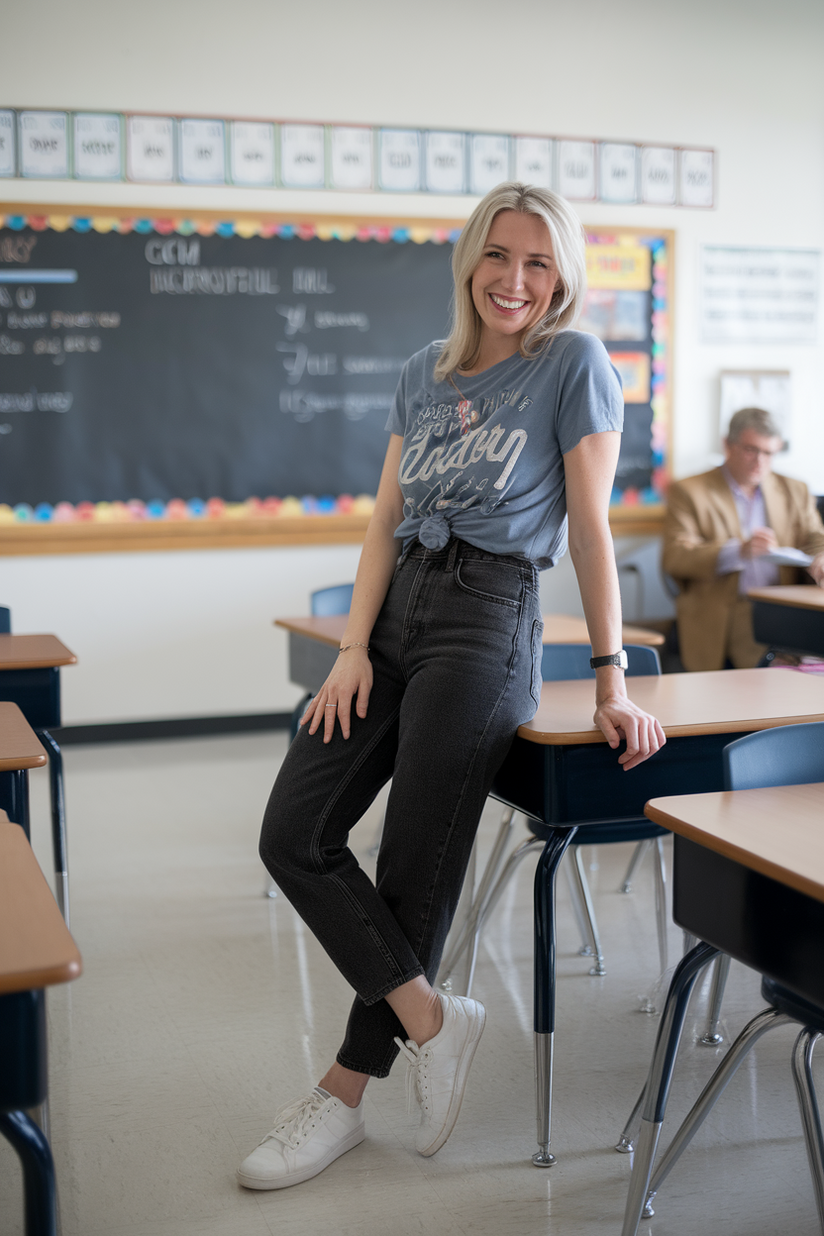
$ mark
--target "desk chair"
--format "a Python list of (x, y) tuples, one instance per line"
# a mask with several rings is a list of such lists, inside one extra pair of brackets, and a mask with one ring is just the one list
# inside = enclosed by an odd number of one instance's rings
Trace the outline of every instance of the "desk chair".
[[(28, 669), (3, 670), (0, 674), (0, 699), (16, 703), (46, 749), (49, 765), (52, 837), (57, 900), (67, 926), (70, 920), (64, 779), (61, 749), (50, 731), (61, 726), (60, 673), (58, 668), (32, 670)], [(11, 615), (9, 607), (0, 607), (0, 634), (11, 634)]]
[[(667, 919), (665, 885), (666, 878), (662, 841), (667, 832), (643, 817), (615, 824), (602, 820), (586, 825), (570, 846), (573, 858), (573, 902), (585, 942), (581, 952), (596, 958), (589, 974), (603, 976), (606, 972), (595, 913), (581, 855), (582, 844), (609, 844), (624, 841), (637, 841), (640, 847), (652, 843), (655, 848), (656, 911), (661, 974), (667, 969)], [(482, 929), (512, 875), (527, 853), (543, 849), (551, 831), (533, 819), (528, 821), (533, 833), (504, 861), (504, 853), (514, 825), (515, 812), (507, 807), (477, 893), (470, 906), (467, 916), (442, 964), (440, 979), (445, 990), (451, 987), (450, 977), (464, 952), (467, 956), (464, 986), (465, 994), (470, 994)], [(589, 665), (591, 650), (588, 645), (546, 644), (543, 651), (542, 676), (544, 681), (595, 678), (595, 672)], [(651, 647), (630, 645), (626, 648), (628, 660), (628, 675), (659, 675), (661, 670), (657, 651)], [(640, 856), (637, 848), (624, 882), (625, 889)]]
[[(651, 1177), (643, 1213), (645, 1217), (653, 1215), (652, 1200), (755, 1043), (773, 1027), (795, 1023), (803, 1026), (792, 1052), (792, 1068), (821, 1228), (824, 1233), (824, 1139), (812, 1072), (813, 1047), (824, 1034), (824, 1007), (801, 997), (782, 984), (766, 976), (762, 978), (761, 994), (769, 1005), (742, 1030), (692, 1108)], [(769, 786), (796, 785), (824, 781), (824, 722), (779, 727), (747, 735), (723, 748), (724, 780), (726, 790), (756, 789)]]

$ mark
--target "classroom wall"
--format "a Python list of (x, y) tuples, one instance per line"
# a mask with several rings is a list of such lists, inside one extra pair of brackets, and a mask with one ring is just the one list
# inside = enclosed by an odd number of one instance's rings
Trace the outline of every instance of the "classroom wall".
[[(350, 6), (321, 0), (290, 6), (247, 0), (229, 10), (215, 0), (170, 4), (147, 0), (138, 11), (121, 1), (77, 0), (71, 5), (41, 0), (35, 29), (24, 5), (5, 12), (0, 22), (2, 106), (147, 111), (529, 132), (715, 147), (719, 204), (714, 211), (581, 205), (584, 222), (675, 228), (677, 261), (673, 468), (676, 477), (702, 469), (717, 451), (718, 374), (724, 368), (787, 368), (793, 373), (794, 445), (781, 467), (824, 493), (824, 418), (822, 412), (823, 330), (814, 344), (730, 347), (700, 342), (698, 327), (698, 260), (702, 243), (820, 248), (824, 213), (824, 9), (819, 0), (786, 0), (779, 9), (763, 0), (627, 0), (620, 6), (600, 0), (579, 7), (547, 0), (512, 0), (503, 13), (497, 0), (419, 0), (413, 8), (362, 0)], [(81, 665), (65, 674), (65, 718), (70, 722), (269, 711), (288, 708), (296, 696), (286, 679), (283, 637), (269, 626), (273, 615), (305, 611), (310, 588), (352, 577), (357, 553), (353, 546), (305, 550), (213, 551), (3, 560), (0, 564), (0, 602), (11, 603), (16, 630), (54, 630), (80, 654)], [(5, 201), (220, 209), (465, 216), (474, 202), (458, 198), (12, 181), (0, 186)], [(566, 563), (544, 581), (546, 607), (579, 612), (574, 578)]]

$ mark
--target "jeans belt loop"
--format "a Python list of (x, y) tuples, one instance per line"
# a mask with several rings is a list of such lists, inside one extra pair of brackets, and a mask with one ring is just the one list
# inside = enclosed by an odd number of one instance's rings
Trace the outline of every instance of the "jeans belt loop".
[(454, 571), (456, 561), (458, 556), (459, 542), (457, 538), (452, 537), (449, 546), (449, 550), (447, 560), (447, 570)]

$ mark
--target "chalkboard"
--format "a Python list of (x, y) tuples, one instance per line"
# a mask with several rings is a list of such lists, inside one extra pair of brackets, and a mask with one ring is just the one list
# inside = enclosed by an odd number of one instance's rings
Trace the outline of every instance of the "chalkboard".
[(451, 244), (268, 236), (165, 234), (155, 231), (37, 230), (0, 228), (0, 502), (22, 503), (219, 498), (235, 503), (254, 496), (375, 494), (387, 438), (384, 428), (401, 367), (407, 356), (446, 332), (451, 291)]
[[(0, 239), (0, 515), (17, 504), (42, 505), (47, 520), (54, 504), (154, 503), (168, 519), (172, 499), (244, 502), (251, 497), (375, 494), (387, 440), (384, 428), (402, 363), (411, 353), (448, 331), (453, 228), (289, 225), (29, 216), (1, 216)], [(590, 290), (578, 326), (601, 337), (624, 381), (625, 429), (613, 498), (616, 508), (659, 505), (666, 481), (671, 399), (672, 234), (662, 231), (597, 228), (588, 232), (587, 262)]]

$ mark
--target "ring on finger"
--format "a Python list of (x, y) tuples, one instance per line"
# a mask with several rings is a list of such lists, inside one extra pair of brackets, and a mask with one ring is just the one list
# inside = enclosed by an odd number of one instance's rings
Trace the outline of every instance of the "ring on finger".
[(335, 708), (338, 706), (334, 703), (330, 703), (325, 705), (326, 708)]

